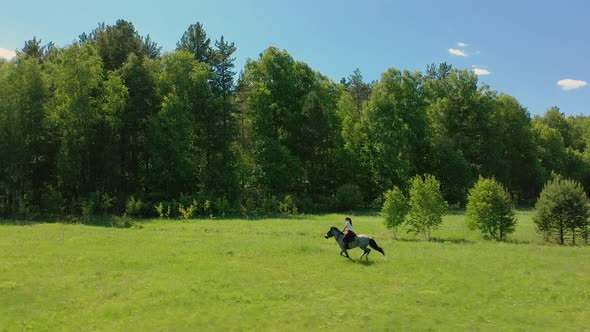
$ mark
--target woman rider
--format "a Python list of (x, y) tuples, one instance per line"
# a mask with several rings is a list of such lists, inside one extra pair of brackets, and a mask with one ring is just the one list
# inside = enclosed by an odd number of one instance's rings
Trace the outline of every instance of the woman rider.
[(352, 221), (350, 217), (346, 217), (345, 220), (345, 225), (342, 231), (344, 234), (343, 240), (345, 249), (348, 249), (348, 243), (352, 242), (356, 236), (356, 235), (353, 230), (352, 223)]

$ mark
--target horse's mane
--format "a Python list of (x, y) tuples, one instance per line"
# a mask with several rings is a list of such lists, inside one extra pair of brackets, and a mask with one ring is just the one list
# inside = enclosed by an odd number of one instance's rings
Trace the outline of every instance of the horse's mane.
[(333, 230), (339, 233), (342, 233), (338, 227), (332, 226), (331, 228), (331, 232)]

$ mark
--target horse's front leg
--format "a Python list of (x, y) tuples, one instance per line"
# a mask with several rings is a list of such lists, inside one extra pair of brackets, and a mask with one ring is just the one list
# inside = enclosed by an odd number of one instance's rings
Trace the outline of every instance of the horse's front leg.
[(342, 250), (340, 254), (341, 256), (345, 256), (345, 257), (350, 259), (350, 257), (347, 251), (348, 250)]

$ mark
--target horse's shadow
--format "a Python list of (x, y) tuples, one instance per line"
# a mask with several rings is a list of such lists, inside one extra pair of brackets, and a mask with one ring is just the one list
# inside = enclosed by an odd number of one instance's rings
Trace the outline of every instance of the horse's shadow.
[(358, 259), (360, 260), (351, 260), (352, 263), (359, 264), (365, 266), (371, 266), (376, 263), (373, 261), (362, 260)]

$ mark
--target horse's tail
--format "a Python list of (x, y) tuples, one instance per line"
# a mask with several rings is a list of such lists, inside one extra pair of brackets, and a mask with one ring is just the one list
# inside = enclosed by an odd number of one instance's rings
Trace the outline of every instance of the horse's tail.
[(384, 255), (386, 255), (385, 254), (382, 248), (379, 247), (374, 239), (370, 238), (369, 241), (369, 246), (374, 249), (380, 252)]

